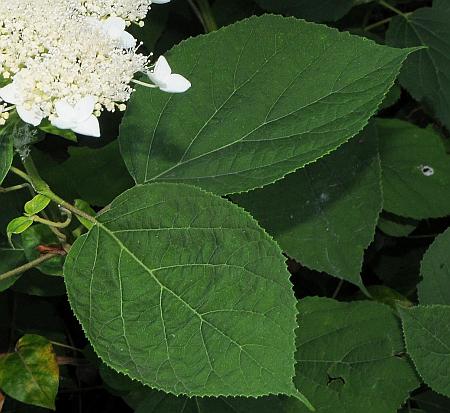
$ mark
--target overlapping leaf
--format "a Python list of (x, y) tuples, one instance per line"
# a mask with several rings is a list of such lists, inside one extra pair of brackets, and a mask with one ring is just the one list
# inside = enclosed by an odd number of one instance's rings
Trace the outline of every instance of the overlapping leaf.
[(430, 129), (423, 129), (404, 121), (393, 119), (378, 119), (377, 123), (380, 145), (384, 202), (384, 210), (405, 217), (417, 219), (444, 217), (450, 213), (450, 155), (447, 154), (440, 137)]
[(288, 19), (277, 16), (253, 17), (208, 35), (187, 40), (166, 54), (176, 72), (185, 74), (193, 82), (192, 90), (182, 95), (170, 95), (140, 87), (131, 99), (120, 132), (121, 150), (128, 168), (137, 183), (145, 183), (157, 181), (180, 182), (194, 184), (220, 194), (241, 192), (271, 183), (330, 152), (356, 134), (364, 127), (392, 85), (402, 63), (411, 50), (392, 49), (365, 39), (322, 26), (292, 18)]
[[(404, 346), (401, 329), (397, 317), (387, 305), (370, 302), (358, 302), (344, 303), (325, 298), (307, 298), (299, 302), (299, 326), (297, 344), (296, 384), (305, 394), (320, 413), (345, 413), (354, 412), (377, 413), (392, 413), (400, 407), (409, 395), (419, 384), (414, 368), (404, 356)], [(305, 408), (290, 399), (291, 408), (288, 412), (306, 413)]]
[(433, 110), (437, 117), (450, 129), (450, 78), (448, 74), (448, 68), (450, 64), (450, 9), (445, 0), (435, 4), (432, 8), (420, 8), (406, 18), (399, 16), (394, 18), (391, 22), (386, 37), (388, 44), (397, 47), (426, 46), (426, 48), (410, 56), (405, 64), (400, 76), (400, 82), (414, 97)]
[(448, 321), (450, 318), (450, 306), (444, 305), (432, 305), (430, 306), (419, 306), (409, 309), (402, 309), (401, 312), (406, 343), (407, 350), (413, 360), (418, 372), (423, 379), (431, 388), (439, 393), (450, 397), (450, 383), (448, 379), (450, 375), (450, 324)]
[(295, 301), (281, 250), (247, 213), (229, 202), (194, 187), (177, 184), (153, 184), (135, 187), (117, 198), (90, 231), (75, 242), (67, 258), (64, 272), (70, 302), (87, 335), (100, 357), (113, 368), (153, 387), (175, 394), (200, 395), (263, 395), (273, 393), (293, 394), (295, 390), (292, 382), (294, 358)]
[(282, 180), (262, 189), (236, 196), (232, 198), (251, 213), (275, 238), (289, 255), (308, 267), (345, 279), (357, 285), (362, 285), (360, 274), (364, 250), (372, 241), (378, 216), (382, 208), (381, 177), (376, 130), (371, 126), (357, 137), (332, 154), (288, 176)]
[(418, 284), (418, 290), (419, 300), (421, 304), (439, 304), (450, 305), (450, 228), (444, 233), (437, 237), (424, 256), (421, 266), (422, 281)]

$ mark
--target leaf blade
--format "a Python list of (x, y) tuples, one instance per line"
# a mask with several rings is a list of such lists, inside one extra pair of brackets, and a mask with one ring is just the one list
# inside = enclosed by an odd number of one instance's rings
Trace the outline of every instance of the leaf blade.
[(25, 335), (18, 342), (16, 348), (16, 352), (0, 356), (0, 386), (6, 394), (16, 399), (25, 403), (48, 408), (54, 410), (55, 406), (54, 402), (58, 388), (59, 376), (59, 370), (55, 355), (51, 343), (43, 337), (35, 335)]
[(392, 46), (397, 47), (426, 46), (426, 48), (409, 57), (404, 66), (399, 77), (400, 82), (412, 95), (416, 99), (432, 109), (440, 120), (449, 128), (450, 124), (450, 95), (448, 91), (450, 87), (450, 80), (446, 74), (449, 61), (450, 49), (449, 43), (450, 39), (450, 32), (448, 24), (450, 17), (450, 10), (434, 0), (432, 8), (427, 7), (416, 10), (406, 19), (400, 16), (395, 17), (391, 22), (386, 35), (386, 42)]
[(318, 271), (323, 271), (359, 286), (363, 287), (360, 275), (364, 251), (372, 241), (378, 216), (382, 208), (381, 173), (378, 151), (378, 139), (374, 126), (370, 125), (362, 133), (330, 155), (302, 169), (267, 187), (244, 194), (235, 196), (232, 199), (249, 211), (276, 240), (287, 254), (305, 266)]
[[(104, 361), (115, 369), (153, 387), (175, 394), (200, 395), (257, 395), (295, 392), (292, 382), (295, 318), (295, 302), (282, 255), (276, 245), (247, 214), (227, 201), (192, 187), (176, 184), (152, 184), (131, 189), (114, 201), (110, 209), (99, 217), (100, 223), (75, 242), (66, 260), (64, 272), (70, 302), (88, 337)], [(146, 323), (150, 324), (149, 330), (141, 330)], [(151, 349), (152, 358), (142, 348)]]
[(399, 309), (402, 320), (407, 350), (413, 360), (418, 372), (425, 382), (435, 391), (450, 398), (450, 386), (447, 379), (449, 374), (450, 368), (449, 356), (450, 354), (450, 327), (447, 320), (450, 318), (450, 306), (442, 305), (431, 305), (427, 306), (418, 306), (408, 309), (401, 308)]
[[(308, 297), (299, 301), (299, 323), (302, 327), (298, 332), (297, 345), (296, 386), (302, 389), (320, 413), (346, 413), (356, 411), (363, 411), (369, 413), (390, 413), (400, 407), (411, 392), (420, 384), (412, 365), (406, 359), (395, 356), (404, 351), (404, 344), (398, 319), (390, 308), (382, 304), (364, 301), (345, 303), (326, 298)], [(305, 407), (288, 400), (289, 411), (306, 412)]]
[(417, 287), (420, 304), (437, 304), (450, 305), (450, 263), (448, 253), (450, 241), (450, 229), (447, 229), (444, 233), (438, 236), (434, 241), (425, 254), (421, 263), (421, 270), (422, 280)]
[[(158, 181), (179, 182), (196, 185), (219, 194), (242, 192), (271, 183), (330, 152), (359, 132), (374, 113), (394, 81), (402, 62), (411, 51), (383, 47), (364, 39), (311, 23), (277, 16), (265, 16), (248, 19), (213, 33), (185, 41), (167, 55), (175, 71), (187, 74), (194, 86), (185, 94), (175, 97), (138, 87), (129, 104), (120, 132), (121, 151), (130, 172), (138, 184)], [(304, 42), (309, 44), (307, 50), (302, 46)]]

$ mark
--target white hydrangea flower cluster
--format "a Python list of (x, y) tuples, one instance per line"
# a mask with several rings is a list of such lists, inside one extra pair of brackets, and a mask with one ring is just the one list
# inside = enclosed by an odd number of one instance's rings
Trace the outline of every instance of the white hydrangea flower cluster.
[(77, 5), (77, 0), (56, 1), (52, 0), (10, 0), (1, 3), (0, 12), (0, 66), (2, 75), (6, 79), (18, 72), (31, 59), (43, 53), (50, 48), (56, 46), (60, 41), (60, 23), (68, 20), (74, 15)]
[[(24, 122), (37, 126), (46, 118), (56, 127), (91, 136), (101, 136), (98, 118), (103, 110), (111, 111), (127, 109), (125, 103), (133, 93), (132, 83), (138, 83), (150, 87), (158, 87), (164, 91), (175, 93), (185, 92), (191, 85), (182, 75), (173, 75), (167, 62), (162, 56), (155, 66), (149, 66), (148, 57), (138, 53), (135, 39), (126, 30), (127, 22), (138, 21), (144, 18), (151, 4), (150, 0), (9, 0), (0, 10), (0, 72), (4, 80), (10, 79), (10, 83), (0, 89), (0, 98), (11, 106), (0, 105), (0, 125), (5, 123), (10, 111), (15, 109)], [(138, 71), (148, 73), (152, 85), (132, 79)], [(168, 0), (158, 0), (159, 4)]]
[(140, 23), (146, 16), (150, 8), (152, 3), (159, 4), (167, 3), (171, 0), (79, 0), (82, 8), (82, 13), (96, 17), (100, 19), (106, 18), (112, 16), (120, 17), (121, 18), (128, 22)]

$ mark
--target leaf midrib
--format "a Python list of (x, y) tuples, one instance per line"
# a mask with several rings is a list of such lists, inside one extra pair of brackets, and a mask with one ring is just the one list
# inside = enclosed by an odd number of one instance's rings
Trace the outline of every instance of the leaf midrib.
[(199, 318), (201, 324), (205, 324), (226, 338), (242, 352), (248, 356), (259, 368), (267, 372), (275, 378), (276, 378), (276, 374), (262, 365), (250, 354), (245, 350), (243, 346), (236, 341), (215, 325), (203, 318), (203, 316), (181, 297), (161, 282), (160, 281), (153, 272), (153, 270), (149, 268), (140, 260), (128, 248), (114, 233), (101, 223), (97, 221), (96, 227), (102, 230), (115, 241), (120, 248), (124, 251), (149, 274), (156, 283), (157, 283), (161, 290), (165, 290), (172, 295), (191, 311), (193, 314)]
[[(181, 161), (185, 155), (174, 165), (159, 173), (155, 176), (149, 179), (147, 171), (146, 170), (144, 182), (152, 182), (162, 177), (166, 179), (165, 175), (171, 171), (183, 165), (185, 165), (234, 145), (243, 141), (246, 137), (251, 135), (261, 128), (269, 124), (279, 121), (311, 106), (337, 93), (339, 93), (346, 88), (360, 81), (366, 77), (390, 65), (396, 59), (400, 58), (400, 56), (395, 56), (392, 60), (366, 74), (360, 78), (353, 80), (349, 83), (344, 85), (340, 89), (334, 90), (325, 95), (320, 97), (313, 101), (289, 113), (277, 118), (273, 119), (268, 122), (263, 122), (255, 128), (238, 139), (207, 152), (201, 154), (182, 162)], [(222, 107), (233, 97), (237, 90), (254, 78), (260, 69), (247, 81), (244, 83), (226, 99), (219, 109)], [(213, 115), (208, 119), (194, 139), (199, 135), (200, 131), (204, 130), (204, 129), (215, 116), (219, 112), (216, 110)], [(309, 133), (314, 129), (303, 132), (302, 134)], [(188, 146), (189, 149), (194, 141), (192, 141)], [(272, 59), (274, 55), (273, 55), (268, 59)], [(263, 66), (268, 62), (266, 61)], [(407, 57), (403, 57), (404, 60)]]

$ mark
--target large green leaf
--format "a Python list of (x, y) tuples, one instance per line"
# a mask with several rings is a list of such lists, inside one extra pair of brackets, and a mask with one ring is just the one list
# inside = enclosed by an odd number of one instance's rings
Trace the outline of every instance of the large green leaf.
[(450, 214), (450, 156), (446, 152), (440, 137), (430, 129), (423, 129), (404, 121), (393, 119), (378, 119), (377, 124), (379, 133), (384, 203), (384, 209), (389, 212), (406, 217), (418, 219), (443, 217)]
[(259, 5), (266, 10), (272, 12), (282, 13), (318, 22), (327, 21), (335, 21), (339, 19), (349, 12), (353, 5), (353, 0), (272, 0), (255, 0)]
[(398, 47), (426, 46), (426, 48), (409, 57), (400, 75), (400, 82), (415, 98), (431, 108), (445, 125), (450, 129), (450, 78), (448, 74), (448, 68), (450, 64), (450, 8), (436, 3), (433, 8), (420, 8), (407, 18), (399, 16), (394, 18), (391, 22), (386, 37), (388, 44)]
[[(306, 395), (319, 413), (392, 413), (403, 404), (409, 393), (420, 384), (411, 363), (403, 356), (404, 346), (400, 324), (394, 313), (388, 306), (368, 301), (344, 303), (326, 298), (307, 298), (299, 302), (299, 326), (297, 344), (296, 384)], [(292, 404), (290, 412), (301, 413), (306, 412), (303, 406), (290, 399), (287, 403)]]
[(361, 286), (360, 274), (364, 250), (373, 239), (377, 219), (382, 208), (381, 177), (376, 130), (371, 126), (360, 135), (330, 155), (306, 167), (267, 187), (234, 197), (237, 202), (251, 213), (275, 238), (286, 252), (306, 266), (316, 270), (323, 271)]
[(434, 390), (446, 396), (450, 396), (450, 383), (449, 379), (450, 373), (450, 306), (442, 305), (433, 305), (429, 306), (419, 306), (409, 309), (400, 309), (402, 319), (407, 350), (413, 360), (418, 372), (425, 382)]
[(52, 345), (48, 340), (43, 337), (35, 335), (25, 335), (17, 342), (15, 353), (7, 353), (0, 356), (0, 387), (3, 392), (9, 396), (25, 403), (48, 408), (55, 409), (55, 399), (58, 388), (59, 378), (59, 371)]
[(439, 304), (450, 305), (450, 257), (449, 253), (450, 249), (450, 228), (446, 232), (437, 237), (424, 256), (421, 266), (421, 274), (423, 278), (418, 287), (419, 300), (421, 304)]
[(153, 387), (175, 394), (200, 395), (263, 395), (273, 393), (294, 393), (293, 377), (294, 330), (296, 326), (295, 301), (283, 257), (279, 248), (246, 212), (226, 200), (191, 186), (162, 183), (135, 187), (118, 197), (90, 231), (75, 242), (67, 258), (64, 270), (69, 300), (88, 337), (99, 356), (114, 369)]
[(220, 194), (240, 192), (269, 184), (330, 152), (356, 134), (364, 127), (392, 85), (402, 63), (411, 50), (392, 49), (375, 43), (366, 39), (323, 26), (291, 18), (287, 19), (279, 16), (252, 17), (207, 35), (185, 41), (167, 54), (174, 71), (186, 75), (193, 83), (192, 89), (183, 95), (171, 95), (139, 86), (130, 101), (120, 132), (121, 150), (128, 168), (137, 183), (160, 181), (191, 183)]

